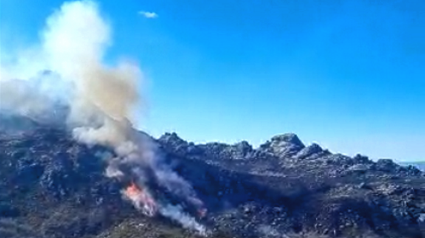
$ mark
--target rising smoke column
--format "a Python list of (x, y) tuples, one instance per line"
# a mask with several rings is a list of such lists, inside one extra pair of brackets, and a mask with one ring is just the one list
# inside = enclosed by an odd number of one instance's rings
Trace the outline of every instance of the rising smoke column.
[(138, 83), (141, 79), (141, 72), (137, 65), (126, 62), (118, 62), (117, 67), (107, 67), (102, 61), (107, 48), (111, 44), (110, 35), (111, 31), (109, 27), (99, 14), (97, 5), (93, 2), (87, 1), (64, 3), (61, 8), (48, 18), (46, 29), (42, 32), (43, 42), (43, 48), (50, 67), (60, 74), (63, 80), (72, 82), (75, 87), (74, 94), (70, 104), (69, 122), (74, 128), (76, 138), (86, 143), (102, 144), (116, 148), (131, 141), (130, 134), (132, 130), (131, 110), (137, 103), (140, 96), (137, 91)]
[[(153, 143), (133, 128), (134, 122), (132, 115), (134, 108), (140, 104), (141, 95), (138, 90), (143, 76), (137, 64), (130, 61), (119, 60), (114, 67), (102, 63), (107, 49), (112, 44), (110, 27), (99, 13), (99, 9), (96, 3), (92, 1), (76, 1), (65, 3), (47, 19), (46, 27), (41, 33), (41, 41), (39, 56), (43, 66), (56, 73), (57, 85), (67, 85), (66, 109), (68, 109), (67, 124), (72, 131), (74, 139), (88, 145), (102, 145), (113, 149), (117, 157), (110, 160), (106, 175), (112, 177), (120, 178), (129, 176), (134, 180), (129, 187), (123, 190), (123, 194), (134, 203), (135, 207), (145, 211), (146, 215), (152, 215), (156, 211), (180, 223), (185, 227), (195, 229), (204, 234), (205, 229), (191, 217), (183, 212), (182, 207), (155, 200), (149, 189), (148, 183), (150, 178), (146, 173), (147, 169), (152, 171), (158, 183), (170, 191), (191, 201), (196, 201), (196, 207), (202, 204), (189, 184), (175, 173), (163, 165), (159, 165)], [(38, 104), (43, 105), (41, 100), (46, 101), (45, 92), (32, 90), (36, 95), (26, 95), (15, 90), (8, 96), (16, 100), (7, 100), (12, 108), (25, 101), (31, 102), (31, 98), (41, 98)], [(18, 82), (8, 75), (8, 80), (0, 80), (12, 85)], [(44, 113), (55, 107), (54, 103), (41, 109)], [(126, 170), (120, 169), (124, 166), (131, 169)], [(2, 78), (4, 74), (2, 69)]]

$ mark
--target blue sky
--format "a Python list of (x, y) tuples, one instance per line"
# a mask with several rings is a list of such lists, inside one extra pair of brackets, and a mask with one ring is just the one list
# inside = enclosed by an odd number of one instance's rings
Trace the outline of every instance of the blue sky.
[[(236, 142), (244, 139), (257, 146), (274, 135), (286, 132), (296, 132), (305, 143), (317, 142), (332, 151), (351, 155), (362, 153), (375, 158), (392, 158), (398, 160), (425, 160), (425, 13), (425, 2), (421, 0), (399, 1), (367, 1), (359, 0), (347, 1), (246, 0), (242, 1), (158, 0), (153, 1), (103, 0), (99, 3), (103, 14), (112, 25), (114, 44), (108, 55), (111, 59), (120, 55), (126, 55), (138, 60), (149, 81), (147, 92), (148, 108), (142, 127), (157, 137), (167, 131), (176, 131), (185, 139), (200, 142), (213, 141)], [(18, 47), (34, 43), (47, 18), (63, 1), (0, 0), (0, 37), (3, 47)], [(159, 17), (146, 19), (139, 11), (155, 12)]]

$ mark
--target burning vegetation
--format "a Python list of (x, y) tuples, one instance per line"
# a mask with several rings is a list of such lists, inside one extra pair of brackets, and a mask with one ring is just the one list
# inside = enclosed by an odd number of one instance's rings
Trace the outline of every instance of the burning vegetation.
[(142, 211), (145, 215), (150, 216), (154, 216), (157, 212), (157, 205), (153, 198), (147, 190), (148, 189), (140, 188), (133, 182), (123, 191), (123, 194), (130, 200), (131, 200), (134, 205), (137, 209)]
[[(132, 61), (120, 61), (114, 66), (104, 63), (104, 58), (111, 41), (111, 29), (100, 13), (98, 5), (92, 1), (77, 1), (65, 3), (47, 19), (45, 28), (42, 32), (37, 54), (37, 68), (33, 65), (19, 65), (11, 68), (2, 65), (0, 77), (0, 93), (1, 97), (0, 110), (41, 120), (46, 120), (45, 115), (49, 115), (49, 123), (55, 121), (66, 125), (75, 140), (88, 146), (103, 146), (109, 148), (115, 153), (114, 157), (106, 158), (108, 163), (106, 175), (111, 178), (132, 178), (132, 182), (123, 189), (124, 197), (132, 202), (136, 208), (148, 216), (160, 214), (178, 222), (184, 227), (204, 232), (204, 227), (185, 211), (183, 202), (191, 199), (202, 205), (190, 184), (161, 162), (151, 139), (141, 135), (135, 127), (136, 121), (133, 116), (143, 98), (140, 92), (143, 75), (138, 65)], [(17, 67), (24, 67), (32, 70), (17, 70), (27, 72), (31, 75), (14, 74)], [(177, 198), (171, 204), (164, 194)], [(46, 74), (39, 74), (39, 72), (51, 72)]]

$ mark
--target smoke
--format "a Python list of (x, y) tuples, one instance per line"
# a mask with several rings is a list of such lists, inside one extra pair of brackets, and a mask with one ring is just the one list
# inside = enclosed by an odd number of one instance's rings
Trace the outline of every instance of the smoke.
[(42, 34), (42, 46), (50, 67), (60, 74), (63, 80), (72, 82), (75, 87), (74, 96), (70, 104), (69, 123), (75, 127), (74, 132), (76, 139), (89, 144), (100, 144), (116, 148), (130, 140), (130, 132), (132, 128), (131, 113), (132, 108), (137, 104), (139, 98), (137, 82), (141, 80), (141, 72), (137, 65), (122, 60), (114, 67), (107, 67), (102, 61), (107, 48), (111, 43), (111, 31), (108, 25), (99, 14), (98, 6), (94, 2), (88, 1), (64, 3), (61, 8), (48, 18), (46, 28)]
[[(47, 110), (52, 107), (49, 105), (51, 102), (45, 95), (41, 94), (30, 85), (22, 80), (10, 80), (8, 81), (0, 81), (0, 85), (1, 105), (0, 103), (1, 109), (8, 111), (16, 111), (18, 114), (26, 116), (42, 114), (49, 111)], [(15, 105), (19, 105), (19, 107), (15, 107)]]
[[(152, 170), (158, 183), (178, 196), (195, 202), (198, 207), (202, 204), (189, 184), (170, 169), (158, 162), (155, 147), (151, 141), (133, 128), (134, 122), (132, 115), (136, 107), (140, 108), (142, 96), (139, 92), (143, 78), (142, 72), (136, 63), (128, 60), (118, 60), (116, 64), (111, 66), (104, 63), (105, 53), (112, 44), (110, 27), (105, 18), (101, 16), (98, 5), (92, 1), (75, 1), (65, 3), (48, 18), (45, 29), (41, 32), (41, 44), (36, 48), (39, 72), (52, 72), (37, 75), (29, 78), (21, 78), (17, 75), (12, 74), (17, 70), (10, 70), (3, 65), (0, 69), (0, 109), (31, 117), (38, 117), (42, 115), (59, 115), (56, 108), (64, 108), (67, 126), (71, 129), (74, 139), (88, 145), (101, 145), (106, 146), (114, 150), (117, 157), (109, 159), (109, 165), (106, 171), (106, 176), (118, 178), (137, 176), (136, 181), (140, 187), (148, 187), (151, 176), (146, 171)], [(192, 228), (204, 233), (204, 228), (192, 217), (184, 213), (182, 209), (168, 204), (162, 201), (157, 201), (161, 214), (181, 223), (184, 227)], [(123, 170), (121, 165), (126, 165), (131, 170)], [(138, 203), (144, 203), (142, 198)]]
[(0, 111), (4, 113), (16, 114), (31, 118), (37, 121), (42, 121), (46, 123), (53, 123), (58, 120), (65, 118), (64, 111), (66, 97), (66, 93), (59, 93), (65, 91), (65, 89), (56, 83), (56, 90), (52, 90), (56, 76), (50, 72), (45, 71), (28, 80), (8, 77), (5, 74), (1, 75), (0, 82)]
[(180, 222), (183, 226), (184, 228), (193, 229), (199, 232), (199, 234), (203, 235), (207, 235), (207, 233), (205, 227), (199, 224), (193, 217), (189, 216), (183, 212), (182, 213), (182, 208), (179, 206), (175, 206), (168, 204), (163, 207), (160, 208), (160, 213), (165, 216), (170, 218), (175, 221)]

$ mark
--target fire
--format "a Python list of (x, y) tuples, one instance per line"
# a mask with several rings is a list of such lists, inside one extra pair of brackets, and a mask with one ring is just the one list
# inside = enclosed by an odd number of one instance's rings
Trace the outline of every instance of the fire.
[(132, 182), (127, 188), (126, 191), (126, 193), (128, 197), (137, 196), (141, 193), (142, 193), (142, 190), (138, 188), (136, 184)]
[(133, 182), (125, 189), (124, 193), (133, 203), (136, 208), (140, 210), (145, 214), (149, 216), (153, 216), (156, 214), (157, 210), (157, 205), (153, 198), (150, 194), (146, 189), (140, 188)]

